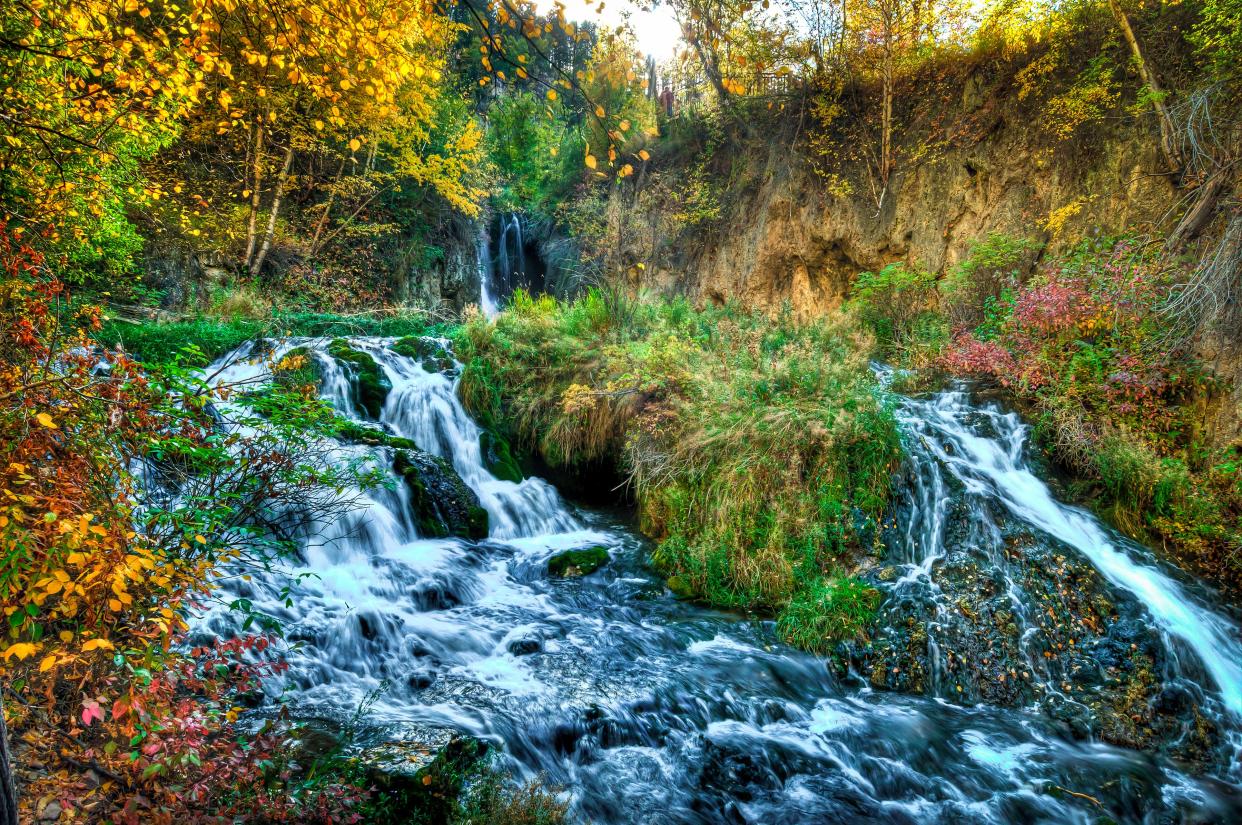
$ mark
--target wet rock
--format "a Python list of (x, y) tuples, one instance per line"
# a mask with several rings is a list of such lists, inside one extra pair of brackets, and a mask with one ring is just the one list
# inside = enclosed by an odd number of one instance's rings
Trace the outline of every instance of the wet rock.
[(485, 538), (488, 533), (488, 514), (482, 507), (476, 494), (466, 485), (447, 460), (416, 449), (402, 449), (395, 452), (393, 468), (409, 489), (412, 512), (421, 537), (443, 537), (452, 536), (475, 539)]
[(394, 353), (418, 361), (428, 372), (447, 372), (453, 370), (456, 365), (452, 355), (440, 340), (433, 338), (417, 336), (409, 336), (399, 340), (389, 347)]
[(488, 745), (481, 740), (446, 729), (420, 726), (417, 731), (406, 734), (401, 741), (389, 742), (365, 749), (358, 757), (369, 782), (395, 809), (407, 811), (411, 821), (446, 822), (456, 809), (467, 780), (480, 769), (489, 751)]
[(333, 425), (336, 437), (343, 442), (371, 446), (383, 446), (398, 449), (417, 449), (417, 445), (413, 440), (395, 435), (380, 427), (364, 424), (339, 415)]
[(673, 595), (680, 599), (690, 599), (695, 597), (696, 593), (693, 587), (685, 577), (679, 575), (675, 575), (668, 578), (666, 585)]
[(594, 572), (611, 560), (607, 549), (601, 546), (595, 546), (587, 548), (564, 551), (554, 555), (548, 560), (547, 567), (550, 575), (564, 578), (585, 576)]
[(524, 476), (518, 462), (512, 454), (509, 442), (490, 429), (483, 429), (480, 435), (480, 446), (482, 458), (489, 472), (500, 479), (517, 483), (522, 481)]
[[(933, 588), (917, 584), (879, 584), (890, 590), (866, 641), (849, 643), (840, 668), (862, 674), (874, 688), (933, 695), (968, 704), (982, 702), (1003, 707), (1039, 706), (1074, 738), (1095, 738), (1127, 748), (1163, 750), (1182, 759), (1207, 759), (1219, 747), (1218, 734), (1201, 719), (1196, 695), (1168, 688), (1157, 675), (1165, 671), (1161, 640), (1135, 599), (1117, 591), (1084, 559), (1045, 535), (1032, 534), (1000, 512), (981, 513), (954, 506), (947, 515), (946, 535), (953, 538), (943, 558), (932, 568)], [(980, 522), (1000, 525), (1000, 542), (977, 526)], [(899, 536), (889, 535), (889, 547), (902, 547)]]
[(533, 636), (528, 636), (512, 640), (507, 644), (507, 649), (513, 656), (521, 656), (528, 655), (540, 652), (543, 648), (543, 644), (540, 638)]
[(372, 356), (365, 352), (351, 347), (346, 339), (334, 339), (328, 346), (328, 354), (343, 365), (349, 375), (352, 387), (354, 405), (373, 419), (378, 419), (392, 386), (382, 369)]

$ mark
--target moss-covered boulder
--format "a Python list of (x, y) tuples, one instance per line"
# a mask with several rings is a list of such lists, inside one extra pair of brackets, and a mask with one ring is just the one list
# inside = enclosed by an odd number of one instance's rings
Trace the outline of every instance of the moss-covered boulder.
[(686, 578), (680, 575), (674, 575), (669, 577), (666, 583), (668, 589), (672, 592), (674, 596), (680, 599), (691, 599), (695, 598), (697, 594), (694, 588)]
[(323, 379), (322, 366), (312, 352), (306, 346), (300, 346), (290, 350), (275, 362), (272, 367), (272, 379), (274, 383), (287, 389), (297, 389), (308, 386), (319, 388)]
[(397, 450), (392, 468), (402, 478), (410, 493), (412, 512), (420, 535), (424, 537), (445, 537), (452, 536), (474, 539), (484, 539), (488, 533), (488, 515), (476, 495), (456, 472), (448, 461), (415, 448)]
[(594, 572), (609, 562), (610, 556), (606, 548), (601, 546), (594, 546), (586, 548), (564, 551), (553, 555), (548, 562), (548, 571), (550, 575), (564, 578), (585, 576)]
[(444, 372), (455, 368), (455, 362), (449, 350), (438, 339), (418, 336), (409, 336), (399, 340), (389, 347), (393, 352), (420, 362), (427, 371)]
[(490, 429), (484, 429), (480, 435), (480, 446), (483, 462), (487, 469), (497, 478), (517, 483), (522, 481), (524, 476), (517, 460), (512, 454), (508, 441), (498, 435)]
[(365, 424), (342, 416), (337, 416), (334, 422), (334, 435), (341, 441), (346, 443), (388, 447), (396, 449), (418, 449), (417, 444), (411, 439), (395, 435), (377, 426)]
[(378, 419), (392, 386), (381, 368), (371, 355), (350, 346), (346, 339), (335, 339), (328, 345), (328, 354), (344, 366), (350, 377), (355, 405), (373, 419)]
[(469, 781), (485, 768), (489, 747), (484, 741), (444, 729), (425, 727), (415, 732), (412, 738), (386, 743), (368, 748), (359, 756), (370, 786), (375, 788), (386, 799), (402, 807), (405, 817), (402, 821), (418, 823), (441, 823), (453, 820)]

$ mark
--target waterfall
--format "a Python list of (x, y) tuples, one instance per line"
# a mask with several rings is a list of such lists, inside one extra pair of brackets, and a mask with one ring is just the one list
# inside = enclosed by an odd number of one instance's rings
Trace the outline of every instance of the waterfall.
[(499, 313), (499, 306), (493, 294), (493, 266), (490, 254), (486, 223), (481, 223), (477, 236), (476, 243), (478, 274), (480, 285), (480, 309), (486, 318), (493, 318)]
[[(1109, 529), (1085, 511), (1056, 501), (1047, 485), (1034, 474), (1025, 458), (1027, 429), (1015, 414), (971, 404), (961, 388), (922, 399), (905, 399), (898, 407), (897, 415), (907, 435), (907, 445), (920, 471), (915, 485), (914, 516), (908, 519), (906, 546), (911, 550), (912, 574), (925, 577), (933, 564), (945, 554), (946, 473), (969, 493), (1001, 503), (1012, 516), (1082, 554), (1108, 581), (1130, 594), (1144, 606), (1152, 621), (1168, 636), (1185, 645), (1210, 676), (1225, 706), (1235, 714), (1242, 714), (1242, 646), (1237, 625), (1199, 603), (1189, 591), (1156, 564), (1148, 552)], [(980, 514), (974, 525), (988, 530), (988, 519)], [(993, 528), (990, 546), (1000, 545)], [(1015, 592), (1015, 608), (1025, 608)]]
[[(935, 694), (887, 692), (778, 641), (771, 623), (703, 608), (674, 598), (648, 564), (650, 547), (623, 517), (568, 506), (551, 485), (532, 477), (518, 483), (497, 479), (485, 468), (478, 427), (456, 399), (457, 368), (396, 354), (391, 339), (355, 338), (349, 344), (375, 358), (392, 388), (375, 422), (354, 407), (349, 374), (326, 353), (326, 341), (306, 339), (243, 348), (209, 368), (218, 381), (264, 380), (271, 362), (298, 345), (307, 347), (321, 368), (321, 394), (340, 414), (414, 440), (422, 450), (449, 461), (490, 514), (490, 536), (483, 541), (421, 537), (409, 513), (410, 492), (396, 480), (361, 492), (362, 507), (317, 529), (286, 569), (236, 571), (193, 623), (197, 633), (231, 636), (243, 630), (228, 602), (243, 598), (282, 624), (289, 668), (265, 684), (295, 718), (348, 721), (364, 705), (362, 744), (420, 740), (427, 729), (448, 729), (494, 742), (506, 768), (522, 779), (542, 776), (564, 790), (573, 815), (605, 825), (822, 822), (955, 823), (1237, 821), (1240, 768), (1216, 760), (1202, 777), (1158, 751), (1140, 752), (1073, 735), (1039, 706), (998, 706), (958, 700), (946, 671)], [(1234, 737), (1238, 721), (1216, 707), (1237, 708), (1238, 631), (1194, 592), (1086, 513), (1058, 502), (1025, 462), (1026, 431), (1015, 416), (972, 404), (960, 390), (898, 401), (897, 412), (912, 462), (885, 560), (902, 572), (886, 586), (890, 605), (930, 592), (929, 648), (960, 609), (934, 584), (963, 541), (1004, 565), (1003, 527), (1015, 519), (1090, 560), (1179, 651), (1182, 667), (1219, 701), (1201, 706), (1210, 723)], [(583, 578), (558, 579), (548, 569), (558, 551), (603, 546), (611, 557), (606, 567)], [(1012, 578), (1001, 589), (1020, 618), (1039, 611), (1039, 602)], [(340, 462), (372, 456), (382, 468), (393, 464), (391, 448), (340, 444)]]

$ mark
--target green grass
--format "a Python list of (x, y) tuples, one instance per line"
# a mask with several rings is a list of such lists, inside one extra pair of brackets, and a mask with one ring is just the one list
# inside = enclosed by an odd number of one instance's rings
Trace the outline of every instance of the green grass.
[(179, 358), (189, 366), (204, 366), (249, 340), (260, 337), (308, 336), (317, 337), (379, 336), (396, 337), (445, 334), (448, 328), (441, 324), (433, 324), (421, 315), (391, 316), (346, 316), (330, 314), (281, 312), (264, 319), (202, 317), (187, 321), (137, 324), (113, 320), (106, 322), (95, 337), (100, 344), (108, 348), (123, 346), (127, 353), (140, 360), (165, 364)]
[(809, 648), (860, 631), (862, 620), (850, 617), (866, 599), (822, 599), (826, 581), (854, 568), (888, 499), (890, 476), (901, 451), (891, 410), (868, 368), (869, 337), (844, 316), (806, 325), (752, 314), (733, 306), (697, 311), (684, 302), (645, 302), (594, 291), (569, 304), (517, 294), (510, 310), (494, 322), (475, 317), (456, 336), (458, 356), (465, 364), (460, 393), (469, 410), (520, 449), (535, 451), (551, 464), (573, 467), (603, 460), (616, 462), (629, 476), (644, 532), (659, 541), (652, 560), (683, 589), (712, 604), (777, 614), (793, 605), (816, 605), (836, 614), (820, 622), (785, 623), (788, 637)]

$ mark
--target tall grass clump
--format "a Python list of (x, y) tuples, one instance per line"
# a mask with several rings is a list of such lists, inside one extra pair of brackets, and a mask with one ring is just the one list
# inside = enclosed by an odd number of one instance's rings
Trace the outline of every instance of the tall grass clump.
[(823, 598), (856, 562), (887, 502), (890, 476), (900, 451), (894, 418), (867, 365), (869, 337), (844, 316), (806, 325), (749, 313), (734, 305), (697, 311), (683, 301), (648, 301), (592, 291), (570, 303), (517, 294), (510, 310), (494, 321), (470, 318), (458, 334), (457, 350), (465, 365), (461, 386), (462, 400), (479, 419), (556, 466), (613, 459), (629, 474), (644, 531), (659, 541), (652, 560), (681, 587), (716, 605), (778, 613), (796, 608), (797, 614), (779, 625), (788, 637), (812, 649), (829, 636), (852, 635), (864, 624), (855, 618), (807, 622), (808, 607), (859, 612), (873, 600)]

